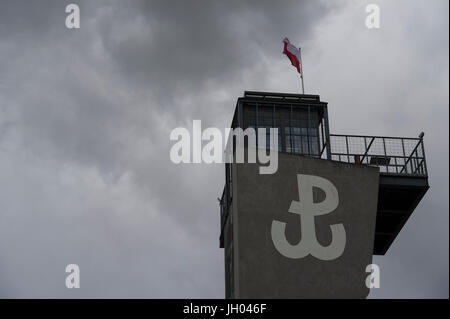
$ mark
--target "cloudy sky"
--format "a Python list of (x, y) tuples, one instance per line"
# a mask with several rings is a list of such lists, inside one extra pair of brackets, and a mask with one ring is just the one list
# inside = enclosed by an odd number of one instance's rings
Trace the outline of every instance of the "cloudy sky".
[[(299, 92), (300, 82), (295, 70), (281, 53), (283, 37), (288, 36), (293, 44), (302, 45), (306, 92), (316, 94), (329, 103), (331, 133), (340, 133), (415, 137), (424, 130), (431, 188), (386, 255), (374, 259), (381, 269), (381, 288), (371, 292), (371, 298), (411, 298), (448, 297), (449, 174), (448, 170), (449, 98), (448, 0), (300, 1), (75, 1), (81, 8), (81, 29), (71, 31), (65, 27), (67, 1), (33, 1), (1, 0), (0, 5), (0, 297), (177, 297), (222, 298), (224, 294), (224, 271), (223, 252), (219, 247), (219, 213), (217, 199), (224, 185), (223, 165), (190, 164), (176, 165), (169, 160), (170, 131), (179, 125), (190, 128), (193, 119), (201, 119), (203, 125), (224, 128), (230, 124), (236, 100), (246, 90)], [(64, 285), (66, 264), (77, 263), (81, 269), (81, 288), (68, 290)], [(365, 8), (368, 3), (377, 3), (381, 10), (381, 29), (367, 29)]]

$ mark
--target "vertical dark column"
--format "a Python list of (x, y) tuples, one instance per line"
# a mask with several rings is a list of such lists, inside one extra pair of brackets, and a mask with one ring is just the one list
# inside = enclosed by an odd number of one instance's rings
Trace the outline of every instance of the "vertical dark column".
[(243, 104), (242, 102), (238, 102), (238, 113), (237, 111), (238, 118), (238, 122), (237, 126), (243, 129), (244, 129), (243, 114)]
[(290, 145), (291, 153), (294, 153), (294, 146), (292, 126), (292, 120), (293, 110), (293, 106), (291, 103), (290, 107), (289, 120), (290, 139)]
[(422, 173), (425, 175), (427, 175), (427, 169), (425, 153), (424, 146), (424, 139), (423, 141), (424, 134), (422, 131), (419, 136), (421, 143), (422, 155), (423, 159), (421, 167), (422, 171)]
[(331, 160), (331, 148), (330, 141), (329, 126), (328, 115), (327, 106), (325, 106), (323, 107), (324, 111), (324, 115), (325, 129), (325, 138), (326, 142), (327, 158), (329, 160)]
[(307, 140), (308, 152), (308, 156), (312, 155), (311, 154), (311, 143), (310, 132), (311, 122), (310, 109), (310, 105), (307, 105), (307, 117), (306, 134)]
[(324, 128), (325, 124), (324, 123), (324, 113), (322, 109), (322, 119), (320, 120), (321, 124), (320, 123), (321, 131), (320, 129), (321, 134), (320, 155), (320, 157), (322, 157), (323, 151), (326, 144)]
[(256, 101), (256, 103), (255, 110), (256, 108), (255, 115), (255, 119), (256, 141), (256, 149), (258, 149), (259, 139), (258, 141), (259, 136), (258, 138), (259, 119), (259, 105)]

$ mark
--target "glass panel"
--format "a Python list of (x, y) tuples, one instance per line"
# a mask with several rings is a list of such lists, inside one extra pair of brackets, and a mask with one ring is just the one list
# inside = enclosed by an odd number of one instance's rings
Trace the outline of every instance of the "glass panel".
[(252, 126), (249, 126), (249, 127), (254, 129), (255, 134), (251, 135), (248, 136), (248, 147), (255, 147), (256, 149), (256, 135), (257, 133), (256, 128), (253, 124)]
[(309, 136), (318, 136), (318, 129), (316, 128), (310, 128), (308, 131)]
[(294, 148), (293, 151), (294, 154), (301, 154), (301, 140), (300, 136), (296, 135), (293, 135)]
[(282, 141), (281, 130), (279, 127), (278, 132), (278, 152), (281, 152), (282, 150)]
[(291, 152), (292, 152), (291, 142), (290, 127), (285, 127), (285, 142), (286, 152), (290, 153)]
[(318, 137), (312, 136), (310, 136), (310, 145), (311, 155), (319, 155), (319, 150)]
[(303, 150), (302, 154), (309, 155), (311, 154), (309, 154), (308, 145), (308, 140), (306, 136), (302, 136), (302, 152)]
[(256, 105), (246, 104), (244, 108), (244, 128), (246, 128), (250, 126), (256, 126)]

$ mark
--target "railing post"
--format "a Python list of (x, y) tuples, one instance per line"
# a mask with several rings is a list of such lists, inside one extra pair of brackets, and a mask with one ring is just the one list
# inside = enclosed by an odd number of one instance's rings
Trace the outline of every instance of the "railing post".
[[(363, 156), (361, 159), (361, 163), (362, 161), (363, 163), (364, 157), (365, 159), (368, 154), (369, 150), (375, 139), (375, 137), (372, 137), (372, 139), (368, 146), (367, 147)], [(367, 164), (369, 164), (368, 159), (367, 160)]]
[(408, 163), (411, 167), (411, 173), (415, 172), (414, 171), (412, 160), (414, 158), (413, 156), (415, 152), (417, 158), (417, 150), (419, 146), (423, 141), (421, 137), (423, 137), (423, 131), (419, 136), (419, 141), (411, 152), (411, 153), (406, 162), (405, 163), (404, 168), (399, 172), (402, 173), (404, 169), (406, 170), (406, 174), (408, 174), (407, 169), (407, 165)]
[(347, 162), (350, 163), (349, 151), (348, 140), (348, 136), (345, 136), (346, 142), (347, 158)]
[(424, 146), (424, 140), (423, 142), (424, 132), (421, 132), (419, 136), (420, 140), (421, 140), (421, 144), (423, 160), (421, 166), (422, 164), (422, 168), (424, 175), (428, 175), (426, 161)]
[[(402, 143), (403, 157), (404, 165), (404, 169), (407, 170), (406, 161), (406, 155), (404, 143), (404, 139), (402, 137), (401, 141)], [(402, 169), (400, 173), (404, 170)], [(407, 171), (406, 172), (407, 174)]]
[[(367, 143), (366, 138), (368, 137), (364, 136), (364, 147), (365, 145), (364, 151), (365, 153), (364, 154), (366, 153), (367, 149)], [(362, 164), (364, 159), (364, 158), (362, 158), (361, 161)], [(368, 159), (367, 160), (367, 164), (369, 164)]]
[(322, 119), (321, 131), (322, 135), (322, 142), (321, 149), (322, 147), (321, 156), (322, 157), (323, 150), (325, 149), (326, 145), (325, 135), (324, 130), (324, 120)]

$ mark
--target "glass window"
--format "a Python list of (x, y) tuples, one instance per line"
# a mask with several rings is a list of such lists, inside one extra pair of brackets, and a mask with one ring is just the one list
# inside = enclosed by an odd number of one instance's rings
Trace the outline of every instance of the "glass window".
[(311, 136), (309, 137), (310, 141), (310, 145), (311, 155), (319, 155), (319, 142), (318, 137), (314, 136)]
[(299, 135), (293, 135), (293, 142), (294, 146), (293, 151), (294, 154), (302, 154), (301, 136)]
[[(271, 105), (265, 104), (247, 103), (244, 108), (244, 128), (251, 127), (255, 129), (255, 133), (258, 133), (258, 127), (265, 129), (265, 136), (258, 136), (248, 141), (249, 146), (263, 147), (268, 150), (271, 145), (270, 141), (274, 142), (276, 137), (278, 142), (278, 151), (285, 151), (291, 153), (317, 156), (320, 150), (319, 129), (319, 115), (316, 110), (312, 106), (308, 112), (308, 107), (299, 107), (294, 105), (292, 109), (290, 105)], [(278, 128), (278, 137), (270, 136), (270, 128)]]
[(255, 125), (252, 125), (248, 127), (253, 129), (255, 134), (249, 135), (248, 138), (248, 147), (252, 147), (256, 148), (256, 136), (257, 132), (256, 127)]
[(291, 128), (288, 126), (289, 127), (285, 127), (285, 142), (286, 152), (292, 153), (292, 146), (291, 132)]

